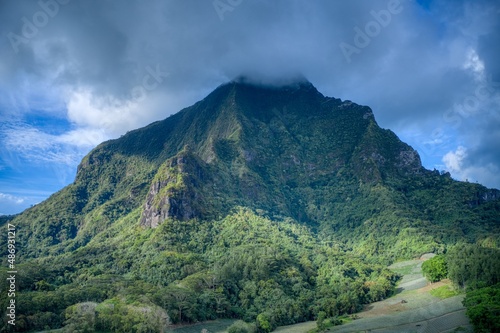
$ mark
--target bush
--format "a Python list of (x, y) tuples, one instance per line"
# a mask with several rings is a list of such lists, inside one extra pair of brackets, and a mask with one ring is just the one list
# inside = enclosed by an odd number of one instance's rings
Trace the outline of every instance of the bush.
[(96, 311), (97, 303), (91, 302), (86, 302), (73, 305), (69, 307), (65, 310), (65, 318), (66, 316), (65, 326), (63, 332), (75, 332), (87, 333), (95, 331)]
[(271, 332), (274, 328), (271, 324), (269, 316), (265, 313), (262, 313), (258, 315), (256, 319), (258, 331), (260, 333), (267, 333)]
[(239, 320), (234, 323), (228, 328), (228, 333), (254, 333), (257, 331), (254, 323), (250, 324), (245, 322), (241, 320)]
[(318, 313), (318, 317), (316, 323), (317, 323), (317, 327), (319, 330), (323, 330), (325, 327), (325, 322), (324, 324), (326, 317), (326, 312), (322, 311), (321, 311)]
[(445, 259), (443, 255), (438, 255), (426, 261), (422, 265), (422, 270), (425, 277), (431, 282), (436, 282), (441, 280), (447, 277), (448, 271)]

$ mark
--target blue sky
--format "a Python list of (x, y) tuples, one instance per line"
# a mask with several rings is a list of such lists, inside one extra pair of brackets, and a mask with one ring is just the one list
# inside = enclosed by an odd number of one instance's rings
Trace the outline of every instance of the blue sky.
[(138, 1), (55, 0), (23, 1), (0, 1), (0, 214), (13, 214), (41, 201), (73, 181), (80, 159), (102, 141), (118, 137), (130, 130), (164, 118), (201, 99), (217, 86), (243, 74), (263, 82), (275, 82), (300, 74), (306, 77), (325, 95), (349, 100), (371, 107), (379, 124), (394, 131), (401, 139), (417, 149), (425, 167), (448, 171), (458, 180), (478, 182), (490, 187), (500, 188), (500, 8), (499, 1), (363, 0), (341, 1), (315, 0), (292, 0)]
[(3, 211), (15, 213), (28, 206), (42, 201), (52, 194), (66, 185), (74, 179), (75, 172), (74, 167), (84, 150), (69, 153), (63, 144), (56, 145), (57, 138), (71, 129), (71, 125), (66, 119), (45, 115), (38, 110), (32, 110), (35, 112), (26, 114), (15, 123), (2, 123), (0, 130), (6, 135), (2, 141), (0, 179), (0, 186), (2, 190), (0, 196), (0, 202)]

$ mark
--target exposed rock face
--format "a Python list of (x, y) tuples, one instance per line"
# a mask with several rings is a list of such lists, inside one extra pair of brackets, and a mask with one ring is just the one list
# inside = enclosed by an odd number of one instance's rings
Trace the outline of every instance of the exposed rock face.
[(500, 190), (494, 189), (488, 189), (488, 190), (480, 194), (480, 200), (486, 202), (500, 199)]
[(196, 189), (200, 180), (204, 178), (204, 171), (195, 157), (190, 152), (184, 151), (176, 156), (166, 161), (160, 168), (155, 178), (152, 183), (145, 202), (143, 206), (143, 211), (141, 219), (141, 225), (154, 228), (168, 218), (174, 218), (180, 220), (188, 220), (202, 215), (201, 203), (202, 199)]
[(494, 189), (484, 189), (486, 190), (476, 193), (476, 197), (473, 201), (469, 202), (469, 205), (473, 207), (486, 203), (486, 202), (498, 200), (500, 199), (500, 190)]
[(420, 158), (418, 154), (414, 149), (410, 148), (409, 149), (400, 151), (398, 160), (396, 164), (397, 168), (409, 168), (410, 170), (417, 171), (421, 168), (421, 162)]

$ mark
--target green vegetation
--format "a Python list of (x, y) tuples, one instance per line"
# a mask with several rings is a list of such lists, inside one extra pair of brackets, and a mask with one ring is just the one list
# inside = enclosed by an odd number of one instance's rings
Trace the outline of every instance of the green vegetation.
[(422, 271), (425, 277), (431, 282), (436, 282), (441, 280), (447, 277), (448, 271), (444, 255), (439, 255), (425, 261), (422, 265)]
[(122, 300), (114, 298), (98, 304), (91, 302), (79, 303), (68, 307), (65, 312), (64, 332), (93, 332), (97, 331), (112, 332), (121, 332), (125, 333), (132, 332), (161, 332), (169, 323), (168, 316), (164, 310), (157, 306), (141, 304), (127, 304)]
[(489, 248), (471, 244), (457, 244), (448, 251), (446, 258), (449, 278), (457, 285), (461, 288), (470, 289), (475, 289), (483, 287), (490, 286), (500, 283), (500, 250), (496, 248)]
[(490, 287), (481, 288), (467, 293), (467, 295), (463, 302), (467, 309), (467, 314), (474, 326), (476, 332), (500, 332), (500, 284), (497, 284)]
[(227, 332), (230, 333), (253, 333), (257, 332), (257, 329), (255, 324), (254, 323), (250, 324), (245, 322), (241, 320), (238, 320), (228, 328)]
[(444, 286), (439, 287), (430, 291), (430, 294), (433, 296), (438, 297), (442, 299), (444, 299), (455, 296), (460, 294), (459, 290), (454, 289), (448, 285), (444, 285)]
[[(19, 302), (26, 305), (19, 309), (18, 325), (24, 330), (65, 325), (69, 331), (89, 329), (102, 330), (136, 332), (143, 330), (155, 331), (168, 324), (203, 321), (219, 318), (241, 318), (254, 323), (259, 332), (269, 331), (279, 326), (312, 319), (319, 309), (325, 309), (332, 316), (358, 311), (362, 305), (390, 295), (398, 276), (379, 265), (364, 263), (362, 258), (348, 253), (337, 245), (323, 245), (308, 228), (286, 220), (274, 222), (249, 210), (241, 209), (219, 221), (200, 223), (195, 220), (188, 221), (168, 220), (155, 229), (143, 229), (134, 224), (140, 211), (135, 212), (128, 218), (117, 222), (120, 232), (115, 235), (110, 231), (105, 241), (98, 236), (81, 249), (50, 259), (52, 266), (46, 267), (47, 258), (36, 259), (19, 267), (20, 289)], [(106, 258), (110, 250), (121, 260), (111, 261)], [(2, 281), (2, 289), (6, 288), (6, 283)]]
[(332, 317), (328, 318), (326, 312), (322, 311), (320, 311), (318, 315), (318, 317), (316, 321), (317, 325), (316, 329), (309, 330), (308, 333), (315, 333), (329, 331), (332, 327), (345, 324), (351, 322), (355, 317), (347, 315), (337, 316)]
[(463, 303), (467, 310), (467, 316), (469, 317), (477, 332), (498, 332), (500, 328), (500, 250), (495, 248), (489, 248), (478, 245), (464, 244), (458, 244), (451, 248), (446, 257), (449, 269), (449, 278), (458, 286), (465, 289), (467, 292)]
[[(418, 154), (389, 131), (378, 127), (369, 108), (322, 96), (309, 82), (279, 89), (232, 83), (220, 87), (202, 101), (164, 120), (128, 133), (119, 139), (102, 143), (82, 160), (74, 183), (11, 220), (16, 229), (18, 284), (17, 332), (62, 327), (69, 331), (119, 331), (136, 332), (161, 331), (171, 324), (193, 323), (223, 318), (244, 320), (234, 324), (234, 330), (268, 332), (279, 326), (322, 318), (321, 325), (329, 325), (361, 309), (362, 305), (391, 296), (399, 275), (384, 267), (395, 261), (414, 258), (428, 252), (445, 254), (450, 278), (461, 287), (474, 288), (498, 283), (498, 263), (491, 260), (500, 243), (500, 203), (497, 192), (476, 184), (456, 182), (449, 175), (423, 169)], [(443, 276), (442, 255), (429, 267), (435, 279)], [(3, 261), (0, 273), (6, 273), (6, 237), (0, 240)], [(8, 287), (5, 279), (0, 279), (0, 291), (3, 295)], [(7, 300), (0, 298), (0, 306), (5, 309)], [(5, 230), (5, 219), (0, 219), (0, 227)]]
[(14, 219), (15, 217), (15, 215), (0, 215), (0, 227), (6, 224), (10, 221)]

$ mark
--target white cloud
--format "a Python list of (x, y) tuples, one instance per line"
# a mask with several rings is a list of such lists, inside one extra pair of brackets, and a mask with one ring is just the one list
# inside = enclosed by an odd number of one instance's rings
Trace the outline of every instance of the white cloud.
[[(130, 94), (120, 98), (110, 95), (103, 96), (88, 89), (80, 89), (71, 93), (67, 103), (67, 117), (76, 127), (85, 128), (86, 134), (95, 133), (100, 140), (96, 144), (110, 138), (115, 138), (129, 131), (146, 125), (154, 121), (162, 119), (195, 101), (204, 97), (209, 90), (200, 94), (200, 91), (166, 91), (161, 89), (149, 91), (138, 85), (131, 89)], [(141, 94), (136, 95), (136, 88), (140, 88)]]
[(56, 141), (62, 144), (66, 144), (72, 146), (84, 148), (91, 148), (95, 146), (109, 138), (105, 131), (101, 129), (89, 128), (79, 128), (74, 130), (69, 131), (57, 137), (56, 136)]
[(488, 163), (480, 164), (481, 163), (471, 164), (469, 161), (470, 155), (467, 148), (460, 146), (454, 151), (451, 151), (444, 155), (442, 159), (445, 169), (451, 173), (453, 177), (461, 181), (478, 182), (482, 184), (494, 184), (498, 177), (500, 170), (498, 166), (492, 163)]
[(442, 159), (442, 160), (445, 164), (446, 170), (452, 173), (462, 174), (464, 170), (463, 169), (463, 164), (464, 160), (467, 156), (467, 150), (464, 146), (459, 146), (455, 151), (451, 151), (444, 155)]
[(69, 131), (60, 135), (54, 135), (46, 133), (32, 126), (25, 124), (11, 124), (0, 129), (0, 132), (3, 136), (2, 145), (9, 151), (14, 152), (31, 162), (38, 163), (43, 163), (47, 162), (52, 163), (70, 165), (72, 166), (78, 164), (82, 157), (92, 148), (99, 143), (103, 141), (106, 137), (102, 131), (93, 129), (78, 129)]
[(25, 202), (26, 199), (25, 198), (19, 197), (13, 195), (2, 193), (0, 191), (0, 202), (14, 204), (19, 205)]
[(67, 107), (68, 115), (68, 119), (78, 125), (83, 126), (102, 129), (114, 134), (121, 134), (124, 129), (126, 130), (134, 128), (137, 121), (137, 111), (134, 103), (120, 100), (111, 96), (103, 97), (97, 96), (88, 91), (78, 91), (71, 94)]
[(484, 63), (480, 58), (475, 49), (469, 49), (466, 60), (463, 66), (464, 69), (468, 69), (472, 71), (474, 73), (476, 81), (484, 81), (485, 79), (485, 74), (484, 72), (485, 68)]

